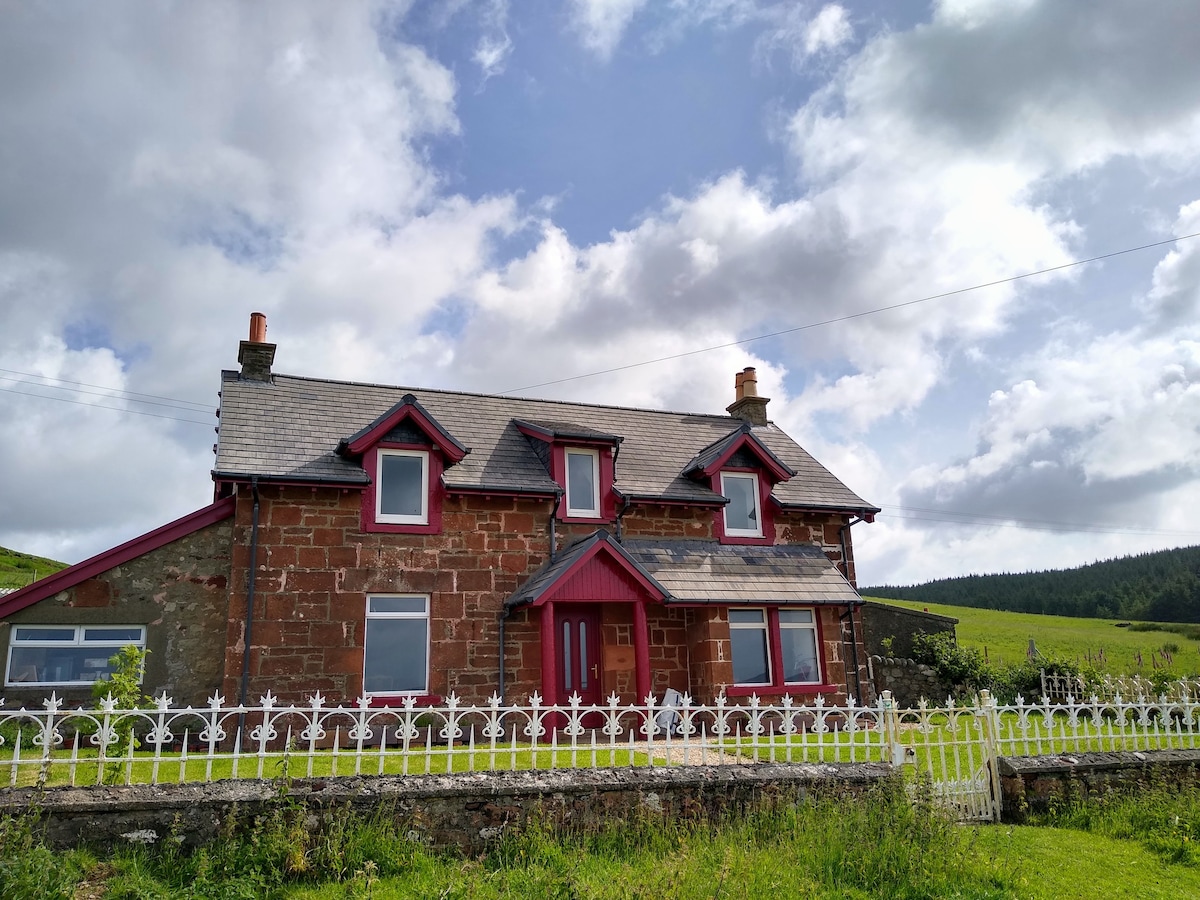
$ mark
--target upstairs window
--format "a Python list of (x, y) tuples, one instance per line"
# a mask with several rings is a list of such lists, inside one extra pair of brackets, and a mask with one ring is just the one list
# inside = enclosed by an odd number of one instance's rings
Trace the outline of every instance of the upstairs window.
[(48, 626), (14, 625), (11, 630), (6, 685), (90, 685), (103, 676), (111, 675), (114, 669), (109, 660), (127, 645), (145, 647), (145, 626)]
[(598, 450), (568, 448), (565, 452), (567, 475), (566, 493), (567, 515), (571, 517), (582, 517), (595, 518), (600, 517), (600, 491), (599, 454)]
[(378, 468), (376, 480), (376, 522), (404, 525), (427, 525), (429, 520), (429, 453), (424, 451), (404, 450), (379, 450), (378, 455)]
[(724, 530), (726, 535), (737, 537), (762, 537), (763, 533), (759, 495), (758, 475), (751, 473), (739, 473), (721, 472), (721, 494), (730, 500), (724, 510)]

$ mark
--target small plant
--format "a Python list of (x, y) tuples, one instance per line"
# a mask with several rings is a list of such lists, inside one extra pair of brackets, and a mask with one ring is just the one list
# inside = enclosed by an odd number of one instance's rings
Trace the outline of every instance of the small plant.
[[(150, 651), (133, 645), (126, 645), (108, 660), (113, 669), (107, 677), (102, 677), (92, 684), (92, 696), (99, 701), (111, 696), (115, 702), (114, 709), (129, 710), (153, 707), (152, 699), (143, 691), (142, 684), (146, 658)], [(136, 733), (137, 719), (134, 715), (116, 716), (110, 723), (116, 740), (113, 745), (121, 752), (127, 752), (131, 745), (135, 750), (141, 745)], [(120, 775), (120, 763), (111, 763), (106, 767), (105, 778), (106, 783), (114, 783)]]

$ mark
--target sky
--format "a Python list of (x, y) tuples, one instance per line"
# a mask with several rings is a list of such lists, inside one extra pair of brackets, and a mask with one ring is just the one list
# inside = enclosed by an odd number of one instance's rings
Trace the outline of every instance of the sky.
[(903, 584), (964, 574), (1066, 567), (1200, 541), (1200, 194), (1200, 7), (1189, 1), (1064, 3), (1051, 0), (808, 3), (801, 0), (396, 0), (392, 2), (0, 2), (0, 545), (74, 563), (210, 503), (219, 370), (233, 367), (252, 310), (266, 313), (279, 373), (715, 413), (733, 401), (733, 373), (755, 365), (770, 417), (882, 514), (853, 530), (860, 585)]

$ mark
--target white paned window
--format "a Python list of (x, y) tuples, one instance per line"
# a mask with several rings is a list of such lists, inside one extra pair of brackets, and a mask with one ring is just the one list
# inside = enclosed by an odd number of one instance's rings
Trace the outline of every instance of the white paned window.
[(815, 683), (820, 681), (817, 647), (817, 631), (812, 610), (800, 610), (782, 609), (778, 611), (784, 683)]
[(763, 536), (759, 498), (759, 486), (757, 474), (749, 473), (732, 473), (722, 472), (721, 477), (721, 493), (730, 500), (724, 510), (724, 530), (726, 535), (737, 537), (759, 537)]
[(379, 450), (376, 478), (376, 521), (381, 523), (422, 525), (428, 523), (429, 479), (429, 454), (424, 451), (396, 450)]
[(565, 450), (567, 475), (567, 516), (600, 517), (599, 466), (599, 454), (597, 450), (577, 449)]
[(109, 659), (126, 646), (133, 645), (143, 649), (147, 632), (144, 626), (111, 626), (13, 625), (10, 630), (8, 661), (5, 684), (10, 685), (89, 685), (114, 671)]
[(771, 684), (768, 630), (765, 609), (729, 609), (729, 621), (734, 682), (739, 685)]
[(429, 597), (419, 595), (376, 595), (368, 597), (364, 641), (364, 690), (366, 694), (424, 694), (428, 692), (429, 646)]

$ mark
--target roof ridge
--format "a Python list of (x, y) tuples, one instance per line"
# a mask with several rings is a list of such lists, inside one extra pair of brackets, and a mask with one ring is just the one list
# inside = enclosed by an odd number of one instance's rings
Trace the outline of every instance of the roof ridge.
[[(592, 403), (581, 401), (559, 400), (537, 397), (526, 397), (509, 394), (489, 393), (419, 387), (372, 382), (354, 381), (277, 373), (272, 373), (275, 380), (282, 378), (297, 381), (404, 391), (416, 391), (446, 395), (554, 404), (564, 406), (681, 416), (702, 417), (740, 425), (743, 421), (724, 414), (680, 410), (656, 409), (645, 407)], [(222, 375), (239, 376), (237, 370), (222, 370)], [(768, 426), (774, 426), (775, 422), (769, 421)]]

